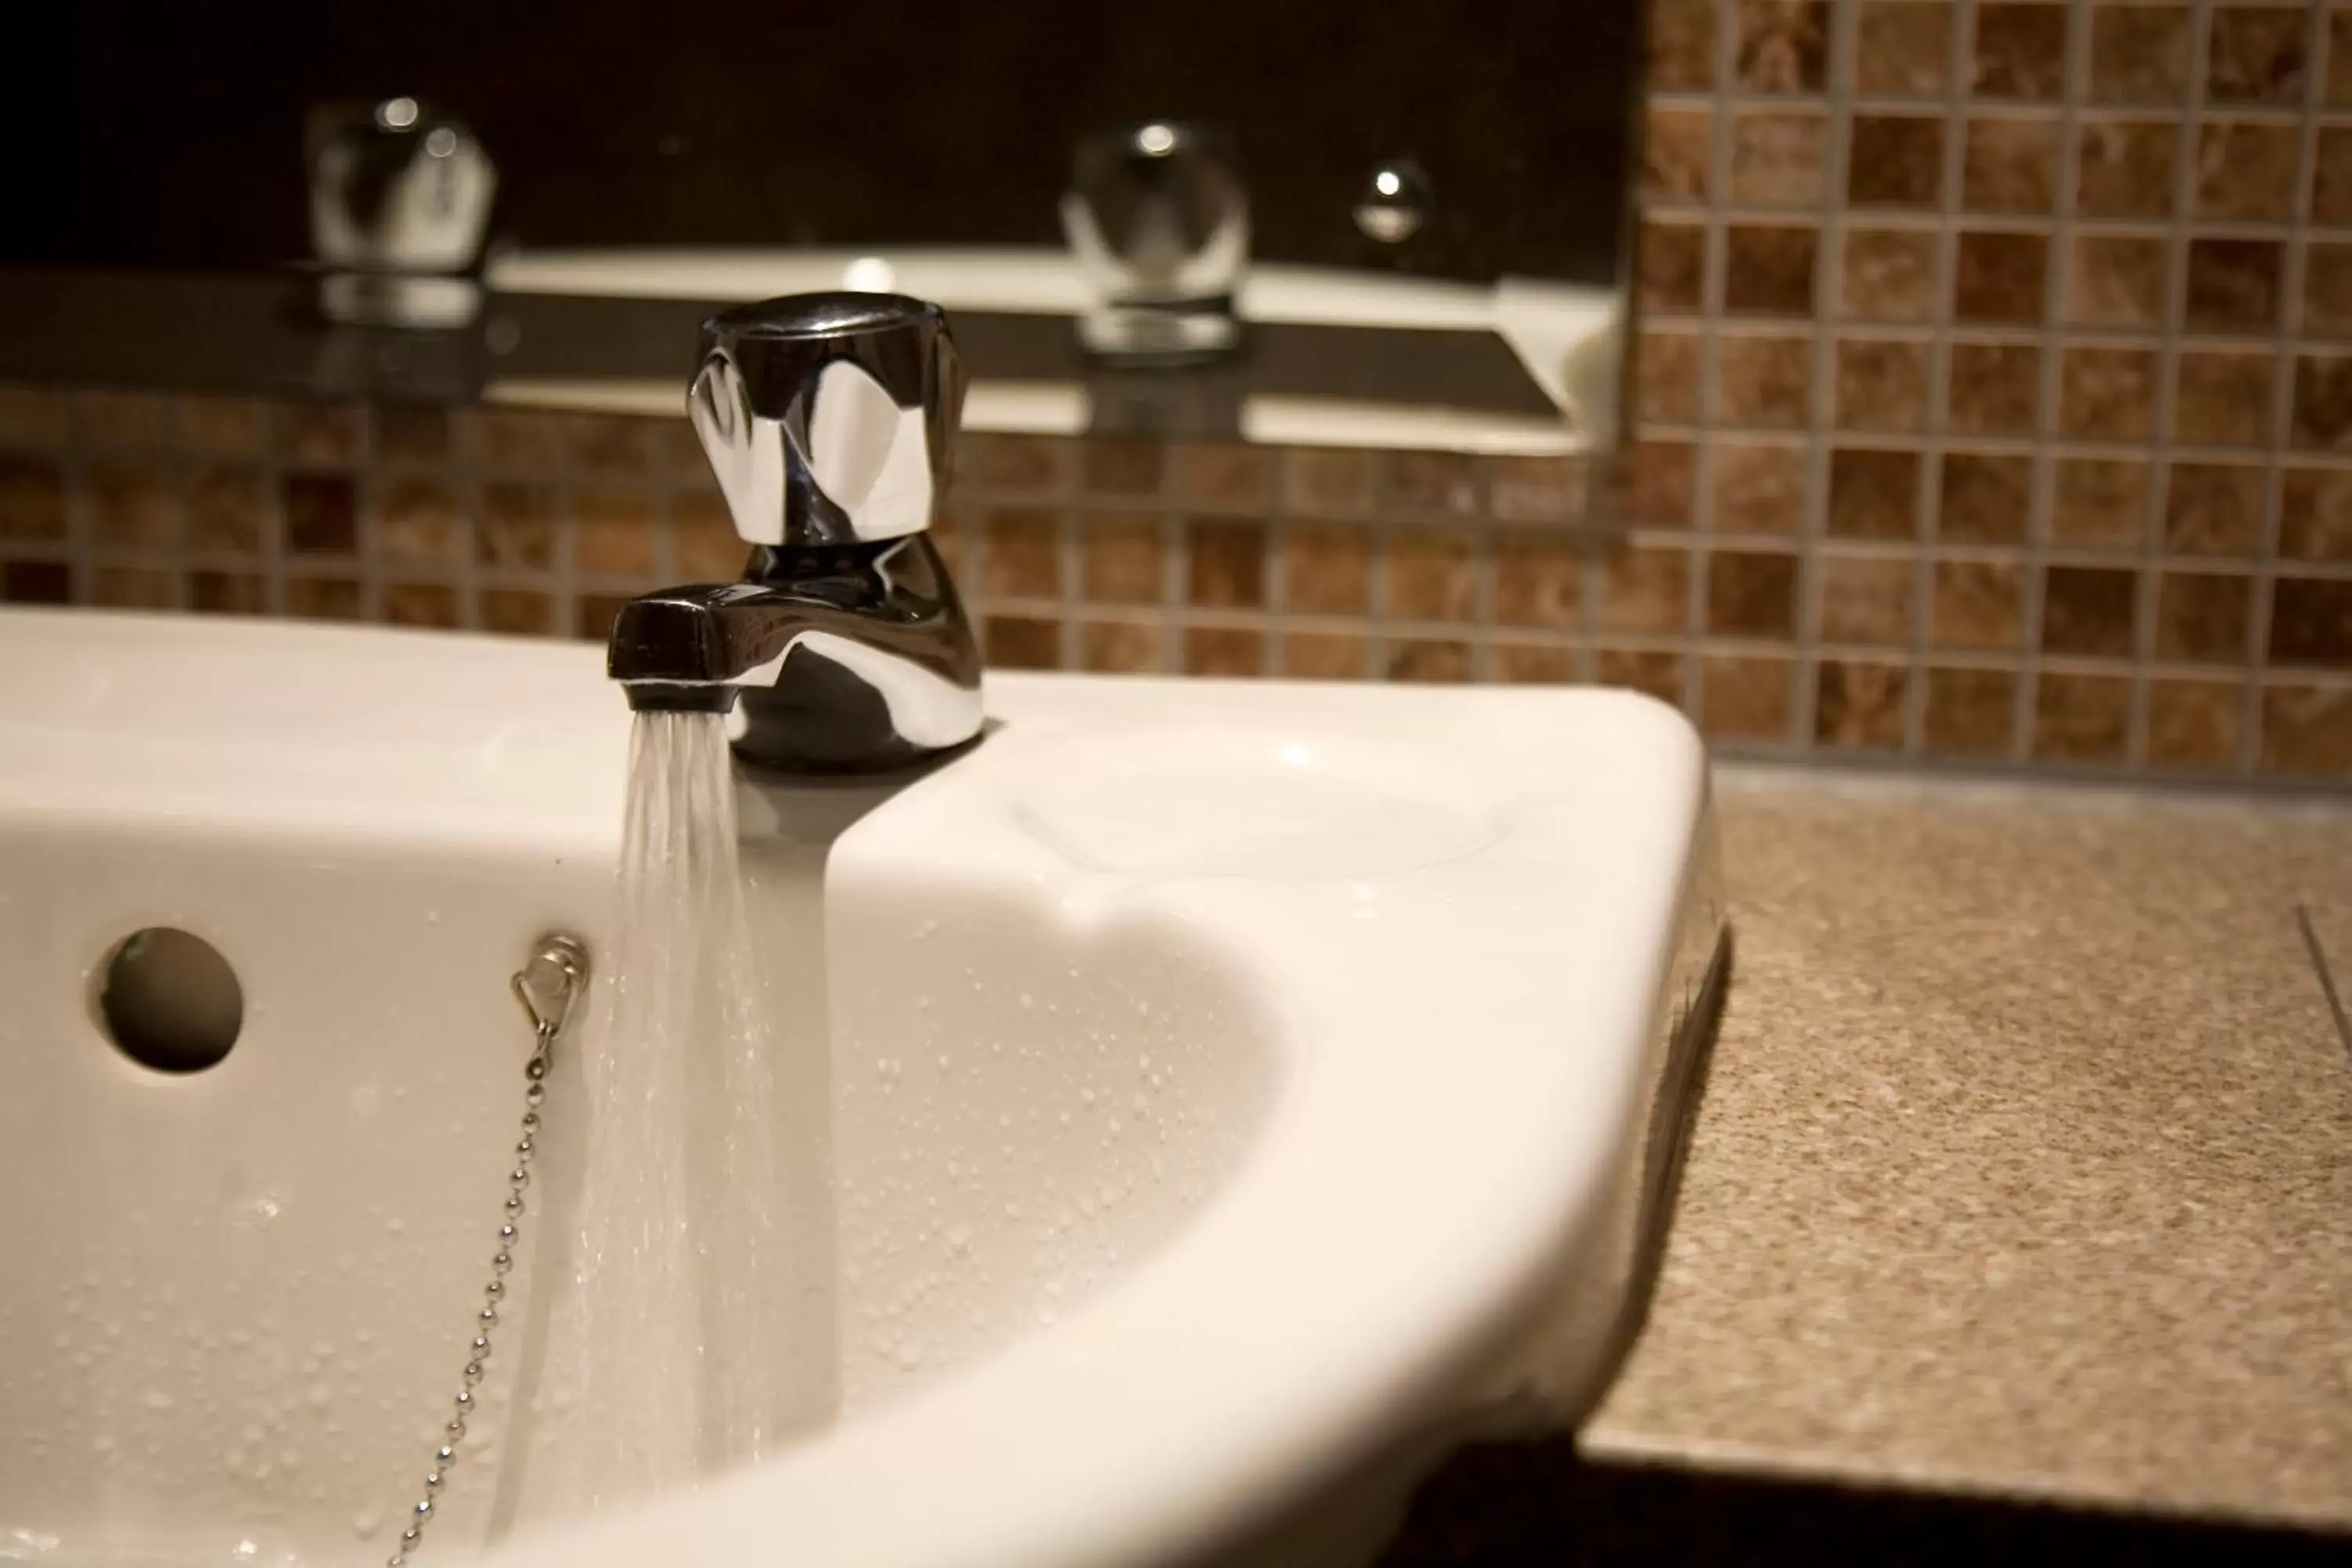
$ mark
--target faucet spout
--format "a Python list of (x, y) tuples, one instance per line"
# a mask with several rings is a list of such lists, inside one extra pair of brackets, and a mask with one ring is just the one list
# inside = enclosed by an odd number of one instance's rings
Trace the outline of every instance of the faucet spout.
[(741, 705), (744, 725), (735, 749), (751, 759), (794, 768), (851, 769), (894, 765), (969, 742), (981, 729), (981, 657), (955, 591), (926, 534), (824, 551), (765, 548), (756, 551), (746, 582), (680, 587), (648, 595), (625, 605), (614, 623), (607, 668), (634, 710), (730, 712)]

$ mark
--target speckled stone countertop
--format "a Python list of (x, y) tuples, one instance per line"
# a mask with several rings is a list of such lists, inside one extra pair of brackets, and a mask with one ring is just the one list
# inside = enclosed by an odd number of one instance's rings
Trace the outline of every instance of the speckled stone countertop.
[(2305, 907), (2341, 987), (2352, 973), (2352, 805), (1725, 769), (1718, 781), (1738, 942), (1735, 974), (1646, 1330), (1579, 1444), (1588, 1457), (2352, 1529), (2352, 1064), (2296, 919)]

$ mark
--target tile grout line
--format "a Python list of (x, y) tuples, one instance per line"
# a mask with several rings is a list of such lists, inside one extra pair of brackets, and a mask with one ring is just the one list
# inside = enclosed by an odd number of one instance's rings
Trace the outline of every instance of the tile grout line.
[[(1734, 105), (1740, 41), (1738, 0), (1713, 0), (1716, 21), (1713, 48), (1707, 216), (1703, 259), (1699, 336), (1699, 400), (1692, 442), (1690, 544), (1685, 547), (1682, 631), (1688, 649), (1682, 656), (1682, 707), (1686, 716), (1705, 732), (1703, 659), (1696, 645), (1706, 624), (1706, 585), (1716, 521), (1713, 506), (1717, 447), (1722, 427), (1722, 324), (1729, 294), (1729, 219), (1723, 216), (1737, 157), (1738, 116)], [(1597, 581), (1594, 585), (1596, 664), (1599, 602)]]
[(1973, 70), (1973, 32), (1961, 7), (1955, 5), (1947, 34), (1947, 78), (1941, 102), (1945, 137), (1938, 171), (1938, 207), (1932, 228), (1934, 307), (1927, 321), (1927, 400), (1921, 430), (1907, 449), (1917, 452), (1919, 473), (1914, 487), (1912, 539), (1914, 605), (1906, 650), (1912, 683), (1919, 688), (1916, 729), (1907, 696), (1903, 755), (1923, 757), (1927, 751), (1927, 663), (1931, 651), (1936, 549), (1941, 539), (1944, 454), (1950, 437), (1950, 385), (1958, 251), (1957, 217), (1964, 159), (1966, 86), (1963, 72)]
[(2347, 1017), (2346, 1006), (2333, 976), (2331, 965), (2306, 904), (2299, 902), (2294, 906), (2294, 917), (2323, 996), (2332, 1016), (2339, 1042), (2346, 1053), (2348, 1063), (2352, 1063), (2352, 1017)]
[(1816, 729), (1823, 641), (1817, 614), (1823, 580), (1822, 549), (1827, 539), (1828, 494), (1837, 439), (1838, 353), (1841, 333), (1835, 308), (1843, 280), (1843, 236), (1850, 216), (1847, 200), (1851, 170), (1858, 6), (1834, 6), (1823, 81), (1826, 110), (1823, 185), (1818, 231), (1826, 245), (1817, 247), (1814, 309), (1808, 361), (1811, 381), (1807, 410), (1808, 500), (1801, 528), (1810, 527), (1808, 545), (1795, 552), (1792, 655), (1800, 689), (1781, 743), (1801, 748), (1811, 742)]

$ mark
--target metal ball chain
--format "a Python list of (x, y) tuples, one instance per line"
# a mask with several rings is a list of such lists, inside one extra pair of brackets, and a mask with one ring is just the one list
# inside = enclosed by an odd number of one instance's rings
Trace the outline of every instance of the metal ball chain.
[(523, 1068), (527, 1082), (520, 1127), (491, 1266), (492, 1277), (487, 1281), (451, 1415), (423, 1479), (423, 1493), (407, 1511), (397, 1546), (387, 1560), (386, 1568), (406, 1568), (432, 1519), (476, 1410), (475, 1391), (484, 1379), (516, 1247), (523, 1216), (552, 1048), (585, 973), (585, 953), (574, 939), (558, 937), (543, 941), (533, 963), (544, 959), (559, 969), (562, 989), (553, 1005), (543, 1011), (526, 980), (530, 965), (514, 977), (514, 991), (535, 1025), (535, 1046)]

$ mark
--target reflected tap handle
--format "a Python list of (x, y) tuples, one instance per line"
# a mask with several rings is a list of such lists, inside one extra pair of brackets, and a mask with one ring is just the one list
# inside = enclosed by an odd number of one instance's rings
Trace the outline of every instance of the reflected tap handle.
[(333, 268), (396, 274), (457, 273), (470, 269), (481, 253), (496, 185), (496, 168), (468, 128), (411, 97), (395, 97), (370, 105), (329, 105), (311, 112), (306, 142), (310, 231), (314, 256)]
[(788, 547), (840, 545), (904, 537), (929, 529), (938, 494), (944, 487), (967, 379), (940, 307), (898, 295), (835, 292), (786, 297), (737, 308), (709, 318), (700, 333), (698, 371), (687, 397), (688, 416), (719, 480), (739, 535), (752, 544)]
[(1179, 360), (1224, 352), (1239, 341), (1234, 304), (1249, 258), (1250, 229), (1247, 190), (1237, 154), (1228, 138), (1213, 125), (1154, 121), (1099, 132), (1080, 141), (1060, 210), (1065, 236), (1095, 300), (1078, 324), (1082, 343), (1092, 352), (1114, 357)]

